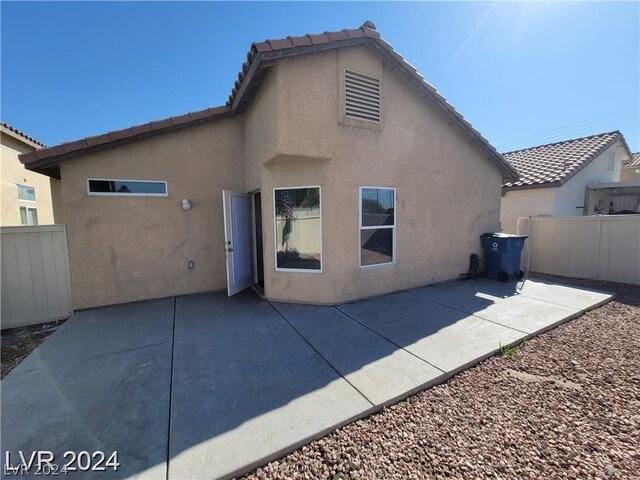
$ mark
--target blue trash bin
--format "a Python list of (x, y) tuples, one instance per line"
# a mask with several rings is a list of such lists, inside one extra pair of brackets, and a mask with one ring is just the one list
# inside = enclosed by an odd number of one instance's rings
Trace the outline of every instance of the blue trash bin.
[(485, 255), (486, 276), (491, 279), (507, 282), (513, 279), (521, 279), (525, 276), (520, 266), (521, 255), (527, 235), (517, 235), (498, 233), (486, 233), (480, 236)]

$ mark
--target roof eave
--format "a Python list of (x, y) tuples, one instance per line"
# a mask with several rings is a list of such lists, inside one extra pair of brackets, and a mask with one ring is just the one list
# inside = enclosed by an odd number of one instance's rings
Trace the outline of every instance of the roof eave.
[(39, 152), (35, 151), (29, 152), (19, 155), (20, 162), (23, 163), (26, 169), (49, 176), (60, 179), (59, 161), (79, 157), (92, 153), (116, 147), (144, 139), (203, 124), (222, 119), (231, 117), (231, 110), (225, 110), (224, 112), (218, 113), (205, 118), (195, 119), (188, 122), (147, 131), (134, 135), (122, 138), (110, 140), (106, 142), (94, 145), (89, 145), (87, 139), (66, 143), (56, 147), (50, 148), (59, 148), (61, 153), (43, 158), (38, 157)]
[(7, 135), (20, 142), (35, 149), (44, 148), (44, 145), (37, 143), (26, 137), (10, 129), (5, 127), (4, 125), (0, 125), (0, 133)]
[(550, 188), (554, 188), (561, 187), (566, 181), (564, 182), (557, 180), (556, 181), (539, 183), (522, 185), (512, 186), (506, 187), (502, 187), (502, 194), (512, 191), (516, 191), (536, 189)]

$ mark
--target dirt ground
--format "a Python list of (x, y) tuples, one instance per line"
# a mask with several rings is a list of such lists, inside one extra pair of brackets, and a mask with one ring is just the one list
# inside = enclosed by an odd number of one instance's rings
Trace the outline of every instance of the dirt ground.
[(369, 417), (353, 423), (247, 475), (251, 479), (319, 478), (338, 479), (428, 479), (445, 478), (468, 479), (639, 479), (640, 472), (640, 286), (536, 275), (565, 283), (617, 292), (618, 296), (608, 304), (485, 361), (442, 384), (424, 391)]
[(51, 322), (25, 327), (3, 330), (0, 335), (1, 378), (3, 378), (41, 343), (59, 327), (64, 321), (59, 322)]

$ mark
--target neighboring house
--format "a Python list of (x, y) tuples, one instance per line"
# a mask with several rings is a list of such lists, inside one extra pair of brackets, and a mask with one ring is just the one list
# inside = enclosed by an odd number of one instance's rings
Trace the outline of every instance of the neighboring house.
[(256, 283), (270, 300), (332, 304), (452, 279), (467, 270), (469, 254), (481, 251), (479, 235), (499, 229), (500, 191), (504, 178), (516, 178), (517, 172), (420, 74), (384, 41), (370, 23), (360, 28), (253, 43), (227, 104), (52, 147), (23, 155), (20, 160), (31, 170), (63, 179), (74, 309), (228, 288), (229, 295)]
[(640, 180), (640, 153), (633, 153), (630, 161), (623, 164), (620, 173), (620, 182), (629, 181), (634, 181)]
[(626, 209), (627, 203), (618, 201), (610, 184), (606, 192), (589, 194), (588, 189), (599, 190), (599, 184), (609, 184), (619, 180), (622, 163), (631, 159), (631, 154), (622, 134), (618, 131), (606, 133), (544, 145), (502, 154), (518, 171), (521, 177), (516, 181), (505, 182), (502, 189), (501, 224), (502, 230), (507, 233), (516, 233), (517, 218), (522, 217), (550, 216), (554, 217), (584, 215), (601, 213), (607, 214)]
[(5, 123), (1, 121), (0, 126), (1, 160), (1, 185), (0, 189), (1, 207), (0, 226), (37, 225), (63, 223), (61, 189), (60, 180), (25, 169), (24, 165), (17, 159), (19, 155), (45, 147), (45, 145)]

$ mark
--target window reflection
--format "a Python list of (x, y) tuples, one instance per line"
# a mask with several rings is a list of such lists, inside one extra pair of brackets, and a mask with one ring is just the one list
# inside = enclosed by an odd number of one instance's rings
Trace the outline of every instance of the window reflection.
[(319, 187), (306, 188), (276, 189), (274, 198), (275, 204), (276, 252), (276, 264), (278, 269), (311, 270), (321, 270), (321, 226), (320, 193)]

